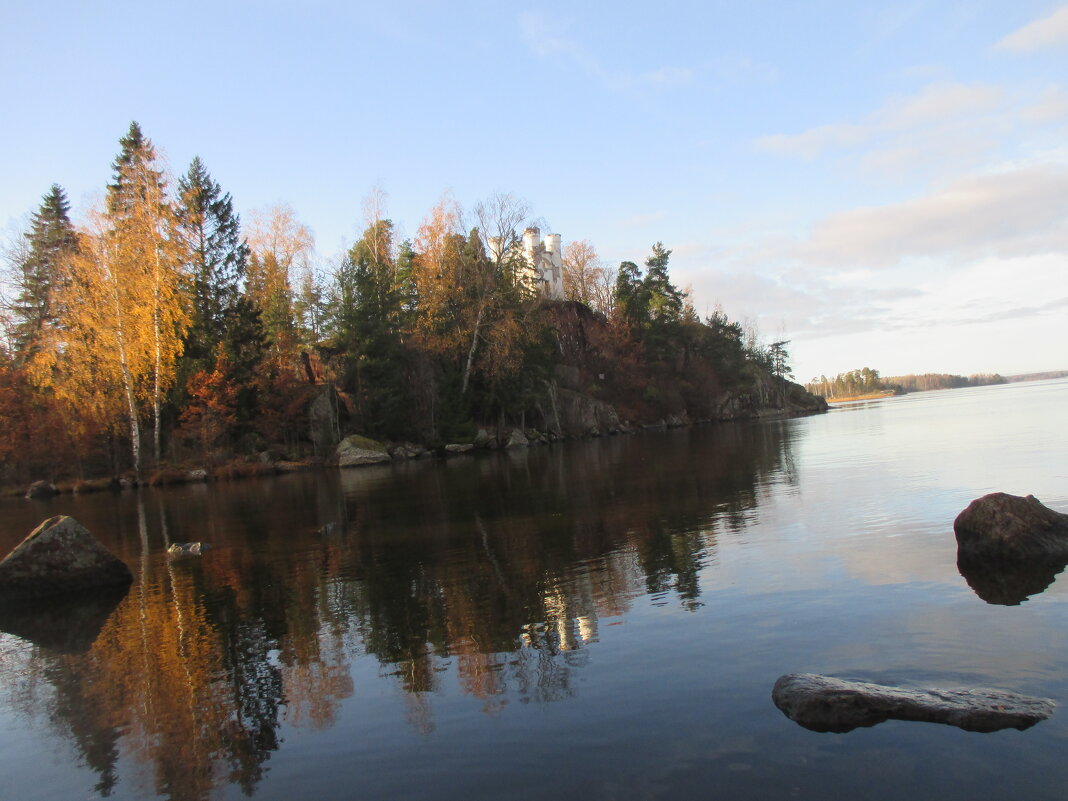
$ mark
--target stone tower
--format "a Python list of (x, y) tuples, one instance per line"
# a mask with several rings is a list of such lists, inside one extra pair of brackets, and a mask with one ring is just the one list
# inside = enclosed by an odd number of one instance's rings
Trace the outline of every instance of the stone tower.
[(530, 271), (529, 276), (532, 284), (542, 298), (549, 300), (564, 300), (563, 273), (561, 238), (560, 234), (547, 234), (543, 242), (539, 229), (535, 227), (525, 229), (523, 236), (523, 252)]

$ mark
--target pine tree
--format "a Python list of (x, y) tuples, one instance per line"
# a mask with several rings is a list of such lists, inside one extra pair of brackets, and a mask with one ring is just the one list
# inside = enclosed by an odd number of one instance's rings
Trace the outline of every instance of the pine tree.
[(628, 327), (637, 334), (648, 318), (649, 301), (648, 293), (643, 283), (641, 272), (637, 265), (629, 261), (624, 261), (619, 266), (613, 293), (613, 305), (616, 312)]
[(226, 338), (227, 310), (233, 308), (240, 296), (240, 285), (246, 274), (249, 249), (241, 237), (239, 216), (234, 213), (230, 193), (223, 194), (218, 183), (213, 180), (198, 156), (193, 159), (186, 174), (178, 180), (177, 224), (188, 256), (187, 272), (192, 290), (191, 323), (186, 337), (185, 356), (204, 363), (211, 357), (217, 344)]
[(67, 263), (77, 247), (77, 237), (69, 216), (69, 205), (64, 190), (57, 184), (53, 184), (50, 190), (43, 198), (40, 208), (32, 217), (29, 232), (25, 234), (27, 242), (24, 256), (16, 261), (14, 279), (18, 293), (10, 308), (13, 319), (13, 339), (15, 358), (22, 363), (42, 345), (48, 329), (58, 325), (60, 311), (57, 307), (58, 290), (66, 279)]
[(666, 250), (661, 242), (656, 242), (653, 247), (652, 255), (645, 261), (646, 269), (643, 286), (649, 298), (649, 308), (650, 320), (654, 325), (678, 321), (681, 315), (685, 295), (670, 281), (668, 270), (668, 261), (671, 254), (671, 250)]

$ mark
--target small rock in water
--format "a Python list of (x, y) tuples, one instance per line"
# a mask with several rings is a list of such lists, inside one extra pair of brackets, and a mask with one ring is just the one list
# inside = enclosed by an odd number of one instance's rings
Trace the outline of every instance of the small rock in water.
[(954, 725), (969, 731), (990, 732), (1008, 728), (1025, 729), (1050, 716), (1057, 705), (1051, 699), (1026, 696), (1005, 690), (980, 688), (970, 689), (910, 689), (841, 679), (814, 674), (786, 674), (776, 681), (772, 695), (774, 703), (787, 717), (806, 728), (821, 732), (848, 732), (855, 728), (873, 726), (888, 719), (934, 722)]
[(111, 585), (128, 584), (132, 581), (132, 575), (128, 567), (92, 536), (88, 530), (71, 516), (56, 516), (44, 521), (15, 548), (0, 564), (0, 598), (33, 598), (70, 593)]
[(959, 553), (1008, 558), (1061, 557), (1068, 559), (1068, 515), (1051, 510), (1032, 495), (1021, 497), (1003, 493), (992, 493), (973, 501), (953, 522)]
[(168, 555), (173, 557), (182, 556), (197, 556), (201, 555), (211, 547), (208, 543), (198, 542), (193, 542), (189, 543), (174, 543), (169, 546), (167, 550)]
[(32, 483), (28, 488), (25, 497), (28, 499), (40, 499), (49, 498), (59, 493), (59, 491), (55, 485), (48, 481), (42, 480)]

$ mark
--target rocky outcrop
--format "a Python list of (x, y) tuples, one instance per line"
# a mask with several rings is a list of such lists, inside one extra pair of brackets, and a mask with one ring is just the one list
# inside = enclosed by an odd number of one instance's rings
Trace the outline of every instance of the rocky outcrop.
[(576, 391), (557, 387), (555, 394), (555, 409), (560, 430), (563, 434), (571, 436), (584, 436), (595, 431), (599, 432), (617, 431), (620, 426), (620, 419), (614, 406)]
[(337, 462), (339, 467), (352, 467), (391, 461), (391, 457), (385, 445), (369, 438), (358, 435), (350, 435), (342, 440), (339, 444), (336, 451)]
[(1049, 558), (1068, 559), (1068, 515), (1051, 510), (1031, 495), (1021, 497), (1003, 493), (991, 493), (974, 501), (953, 521), (959, 555), (1019, 559)]
[(24, 599), (66, 594), (107, 586), (129, 584), (132, 580), (132, 574), (126, 565), (112, 554), (77, 521), (70, 516), (57, 516), (44, 521), (14, 549), (0, 564), (0, 597), (7, 599)]
[(789, 674), (781, 677), (775, 683), (772, 695), (774, 703), (787, 717), (806, 728), (822, 732), (846, 732), (858, 727), (870, 727), (888, 719), (934, 722), (957, 726), (968, 731), (990, 732), (1008, 728), (1025, 729), (1050, 716), (1057, 705), (1050, 699), (1033, 697), (998, 689), (912, 689), (846, 680), (814, 674)]
[(451, 443), (444, 446), (444, 452), (448, 455), (455, 455), (467, 453), (473, 451), (475, 447), (473, 443)]
[(328, 386), (310, 402), (307, 410), (308, 426), (308, 435), (318, 455), (328, 454), (336, 447), (340, 440), (339, 433), (351, 417), (351, 399), (344, 393), (339, 392), (332, 386)]

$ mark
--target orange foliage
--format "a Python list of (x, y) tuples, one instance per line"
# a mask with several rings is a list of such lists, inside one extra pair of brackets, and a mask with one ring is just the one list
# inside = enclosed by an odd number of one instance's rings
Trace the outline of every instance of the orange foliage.
[(221, 343), (217, 349), (215, 366), (211, 372), (201, 370), (191, 376), (188, 383), (189, 401), (181, 415), (181, 433), (196, 438), (204, 452), (210, 452), (229, 438), (237, 421), (238, 399), (240, 388), (229, 376), (232, 368)]

